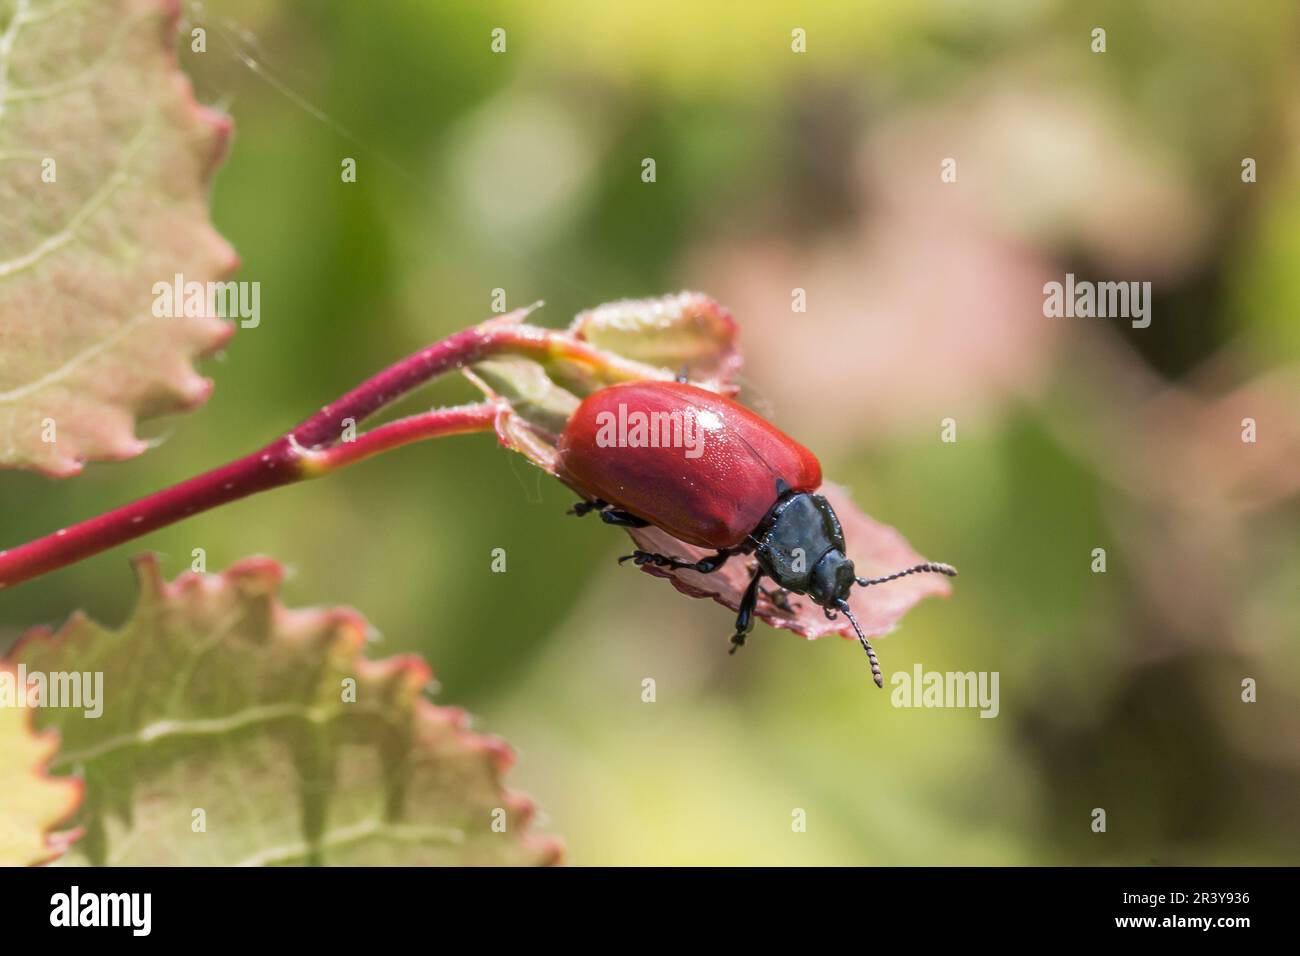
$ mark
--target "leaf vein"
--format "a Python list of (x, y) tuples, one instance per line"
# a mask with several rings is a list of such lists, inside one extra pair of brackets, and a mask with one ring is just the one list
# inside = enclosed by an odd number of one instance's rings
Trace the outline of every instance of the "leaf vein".
[(391, 824), (375, 818), (370, 818), (351, 825), (326, 832), (314, 845), (302, 841), (266, 848), (233, 865), (238, 867), (263, 866), (306, 858), (315, 849), (334, 849), (375, 839), (407, 844), (434, 843), (451, 846), (463, 845), (465, 838), (465, 832), (456, 828)]
[(57, 768), (87, 763), (120, 749), (152, 743), (160, 740), (188, 736), (219, 736), (252, 726), (274, 722), (289, 717), (298, 717), (313, 723), (325, 723), (335, 715), (322, 707), (313, 707), (296, 704), (279, 704), (253, 707), (220, 717), (185, 720), (163, 720), (148, 724), (132, 732), (111, 737), (83, 750), (61, 753), (50, 767)]

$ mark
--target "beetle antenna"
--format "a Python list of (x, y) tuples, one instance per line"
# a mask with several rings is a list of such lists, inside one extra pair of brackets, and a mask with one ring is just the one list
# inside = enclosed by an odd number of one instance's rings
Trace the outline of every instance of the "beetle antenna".
[(868, 640), (863, 633), (854, 614), (845, 600), (837, 601), (838, 608), (848, 617), (861, 644), (868, 656), (874, 681), (878, 687), (883, 689), (883, 675), (875, 652)]
[(957, 577), (957, 570), (949, 565), (941, 563), (923, 563), (889, 575), (872, 579), (856, 578), (857, 584), (863, 587), (884, 583), (909, 575), (917, 573), (937, 573), (952, 577)]

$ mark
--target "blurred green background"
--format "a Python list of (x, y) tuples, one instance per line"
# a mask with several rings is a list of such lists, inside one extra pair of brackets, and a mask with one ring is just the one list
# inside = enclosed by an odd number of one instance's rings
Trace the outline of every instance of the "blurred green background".
[[(628, 542), (614, 530), (564, 517), (572, 495), (484, 435), (405, 448), (327, 479), (236, 503), (6, 593), (0, 606), (0, 649), (32, 624), (56, 625), (78, 606), (106, 624), (122, 621), (135, 599), (128, 556), (154, 548), (174, 576), (201, 546), (213, 571), (254, 552), (286, 563), (288, 604), (353, 604), (375, 625), (375, 655), (418, 650), (438, 672), (441, 702), (464, 706), (520, 751), (510, 784), (535, 796), (574, 864), (1208, 864), (1300, 863), (1300, 372), (1300, 8), (1289, 2), (825, 2), (819, 3), (349, 1), (187, 3), (185, 24), (208, 29), (208, 52), (181, 54), (201, 99), (234, 115), (236, 139), (214, 189), (214, 220), (244, 259), (239, 278), (260, 281), (262, 321), (205, 366), (217, 390), (197, 414), (144, 426), (159, 446), (129, 463), (93, 466), (71, 482), (0, 473), (3, 546), (24, 541), (256, 448), (389, 361), (487, 316), (494, 287), (515, 307), (544, 298), (547, 325), (606, 300), (698, 288), (732, 308), (741, 324), (747, 400), (819, 453), (827, 474), (925, 554), (961, 567), (952, 600), (925, 602), (877, 645), (885, 670), (998, 670), (1001, 714), (891, 708), (852, 642), (802, 640), (761, 626), (742, 655), (726, 656), (731, 614), (613, 562)], [(1153, 323), (1042, 317), (1042, 284), (1077, 277), (1154, 283)], [(470, 385), (451, 379), (420, 393), (417, 405), (468, 400)], [(357, 159), (358, 182), (340, 182), (342, 158)], [(492, 549), (506, 548), (508, 572), (490, 572)], [(1242, 703), (1242, 679), (1258, 680), (1258, 703)], [(1244, 417), (1257, 419), (1258, 443), (1240, 441)], [(1094, 807), (1107, 809), (1107, 833), (1091, 832)], [(940, 182), (940, 162), (956, 159), (957, 182)], [(494, 27), (506, 29), (507, 53), (490, 51)], [(642, 158), (655, 158), (657, 182), (641, 182)], [(940, 442), (942, 419), (957, 422), (957, 442)], [(1106, 549), (1107, 572), (1092, 573), (1093, 548)], [(806, 289), (807, 313), (791, 311), (793, 289)], [(1242, 183), (1245, 157), (1257, 161), (1258, 182)], [(1106, 29), (1107, 52), (1091, 52), (1095, 27)], [(792, 832), (794, 809), (807, 811), (807, 832)], [(656, 680), (657, 701), (642, 702), (643, 679)], [(791, 51), (794, 29), (806, 30), (806, 53)]]

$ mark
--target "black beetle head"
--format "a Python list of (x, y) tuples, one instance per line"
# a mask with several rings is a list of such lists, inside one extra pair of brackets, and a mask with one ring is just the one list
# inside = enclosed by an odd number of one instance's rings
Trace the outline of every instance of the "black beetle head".
[(823, 607), (832, 608), (838, 607), (839, 602), (846, 599), (850, 589), (856, 582), (854, 563), (836, 548), (825, 553), (813, 568), (810, 580), (808, 593), (814, 602)]

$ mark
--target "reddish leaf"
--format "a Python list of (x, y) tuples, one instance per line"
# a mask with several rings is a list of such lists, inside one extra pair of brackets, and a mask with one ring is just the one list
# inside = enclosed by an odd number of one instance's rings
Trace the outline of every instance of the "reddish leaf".
[[(877, 522), (860, 511), (841, 487), (827, 482), (820, 490), (834, 508), (842, 524), (849, 554), (859, 576), (870, 577), (890, 573), (925, 561), (894, 528)], [(926, 573), (867, 588), (854, 588), (848, 600), (865, 634), (870, 637), (889, 633), (910, 608), (927, 596), (948, 596), (952, 589), (945, 578)], [(689, 570), (667, 570), (648, 564), (641, 569), (654, 576), (668, 578), (678, 590), (693, 597), (711, 598), (735, 611), (750, 580), (753, 558), (740, 557), (730, 560), (723, 568), (708, 575)], [(791, 595), (792, 613), (781, 609), (765, 596), (761, 597), (756, 612), (758, 617), (772, 626), (790, 630), (811, 639), (834, 633), (855, 638), (850, 622), (842, 616), (835, 620), (826, 619), (822, 609), (806, 598)], [(655, 527), (628, 531), (639, 549), (694, 561), (713, 552), (683, 543)]]

